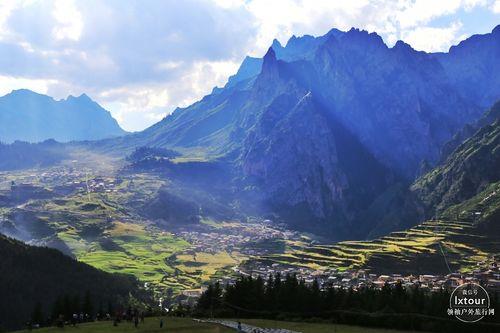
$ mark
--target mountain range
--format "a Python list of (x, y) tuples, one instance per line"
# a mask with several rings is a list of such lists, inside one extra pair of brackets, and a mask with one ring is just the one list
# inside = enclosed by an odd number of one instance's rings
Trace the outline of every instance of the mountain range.
[(78, 97), (70, 96), (66, 99), (57, 101), (50, 97), (25, 89), (11, 91), (12, 92), (0, 98), (0, 142), (9, 143), (17, 140), (31, 142), (33, 143), (51, 139), (61, 142), (80, 140), (96, 140), (125, 134), (111, 114), (84, 94)]
[[(162, 121), (135, 136), (139, 143), (146, 145), (204, 149), (213, 155), (230, 153), (245, 144), (246, 134), (261, 118), (262, 112), (278, 97), (288, 93), (288, 100), (295, 98), (295, 103), (310, 92), (315, 100), (332, 116), (357, 137), (381, 162), (406, 176), (414, 177), (422, 158), (434, 163), (439, 160), (439, 148), (467, 123), (480, 117), (484, 111), (499, 99), (497, 71), (498, 65), (500, 27), (496, 27), (490, 34), (474, 36), (451, 48), (449, 53), (429, 54), (413, 50), (409, 45), (399, 41), (390, 49), (377, 34), (355, 29), (345, 32), (334, 29), (325, 35), (317, 38), (309, 36), (291, 38), (284, 48), (276, 40), (263, 60), (246, 58), (237, 74), (230, 78), (225, 88), (218, 89), (190, 107), (179, 109)], [(472, 80), (479, 83), (462, 88)]]
[[(424, 209), (407, 186), (415, 179), (443, 159), (442, 152), (465, 126), (479, 120), (490, 106), (500, 98), (500, 85), (497, 74), (500, 69), (500, 25), (489, 34), (471, 36), (445, 53), (427, 53), (417, 51), (401, 40), (389, 48), (378, 34), (354, 29), (344, 32), (333, 29), (323, 36), (292, 37), (284, 47), (276, 40), (262, 59), (247, 57), (236, 74), (228, 79), (228, 83), (189, 107), (177, 109), (163, 120), (142, 132), (96, 144), (101, 150), (119, 152), (142, 146), (169, 148), (207, 163), (224, 163), (232, 169), (227, 181), (236, 189), (233, 194), (238, 202), (251, 198), (243, 206), (254, 206), (261, 214), (272, 214), (298, 228), (328, 234), (336, 238), (372, 236), (413, 224), (425, 217)], [(397, 198), (402, 198), (409, 209), (400, 217), (401, 210), (383, 212)], [(392, 216), (390, 225), (379, 225), (372, 220), (385, 220), (384, 215)], [(217, 184), (211, 184), (209, 192), (213, 194)]]

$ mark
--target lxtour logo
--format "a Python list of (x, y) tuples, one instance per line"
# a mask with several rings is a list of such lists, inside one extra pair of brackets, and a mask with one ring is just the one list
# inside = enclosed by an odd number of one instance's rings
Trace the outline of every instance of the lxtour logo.
[(464, 322), (476, 322), (480, 320), (485, 316), (489, 316), (494, 315), (494, 309), (490, 309), (490, 299), (488, 294), (482, 286), (474, 283), (466, 283), (456, 288), (452, 293), (450, 299), (450, 307), (448, 310), (448, 315), (453, 315), (458, 319)]

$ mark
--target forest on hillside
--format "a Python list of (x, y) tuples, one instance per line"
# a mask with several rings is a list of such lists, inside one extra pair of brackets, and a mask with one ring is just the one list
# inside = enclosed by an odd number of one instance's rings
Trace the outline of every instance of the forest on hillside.
[[(260, 277), (242, 276), (234, 284), (223, 287), (217, 283), (210, 285), (201, 297), (194, 311), (194, 316), (233, 318), (261, 318), (318, 322), (327, 322), (374, 327), (442, 332), (470, 332), (472, 325), (463, 323), (448, 315), (445, 309), (449, 308), (450, 292), (445, 289), (431, 292), (425, 288), (417, 287), (407, 289), (400, 282), (390, 285), (386, 283), (381, 289), (370, 286), (357, 290), (350, 288), (337, 288), (333, 286), (326, 288), (321, 288), (316, 280), (309, 284), (293, 275), (282, 276), (278, 273), (274, 276), (270, 275), (267, 281)], [(498, 317), (483, 318), (482, 323), (475, 323), (473, 329), (477, 332), (498, 332)], [(491, 308), (497, 308), (500, 304), (500, 292), (490, 292)]]

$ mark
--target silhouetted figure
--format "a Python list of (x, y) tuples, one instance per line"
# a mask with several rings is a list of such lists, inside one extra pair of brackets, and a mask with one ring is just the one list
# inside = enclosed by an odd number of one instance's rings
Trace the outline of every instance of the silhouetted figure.
[(242, 332), (242, 327), (241, 322), (238, 322), (238, 327), (237, 325), (238, 331), (238, 332)]
[(160, 328), (163, 328), (164, 322), (163, 323), (163, 318), (161, 318), (160, 321)]
[(121, 317), (120, 319), (121, 313), (118, 309), (115, 314), (113, 322), (113, 326), (118, 326), (119, 321), (120, 323)]
[(127, 309), (126, 314), (126, 320), (130, 322), (131, 320), (132, 322), (132, 309), (130, 305)]
[(56, 326), (59, 328), (63, 328), (64, 326), (64, 318), (62, 314), (59, 314), (59, 315), (56, 320)]

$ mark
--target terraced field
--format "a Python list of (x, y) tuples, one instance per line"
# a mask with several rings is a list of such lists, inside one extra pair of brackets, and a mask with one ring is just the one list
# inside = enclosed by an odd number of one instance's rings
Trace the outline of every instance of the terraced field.
[(386, 236), (374, 240), (362, 241), (346, 241), (331, 245), (308, 245), (304, 242), (288, 242), (285, 253), (271, 255), (261, 258), (269, 263), (277, 263), (319, 269), (327, 267), (342, 270), (357, 268), (368, 268), (375, 272), (386, 273), (446, 273), (450, 270), (471, 270), (479, 263), (490, 260), (492, 254), (500, 254), (500, 235), (498, 231), (498, 221), (494, 221), (500, 208), (500, 182), (490, 186), (477, 196), (459, 205), (454, 206), (449, 209), (439, 218), (427, 221), (405, 231), (394, 232)]

